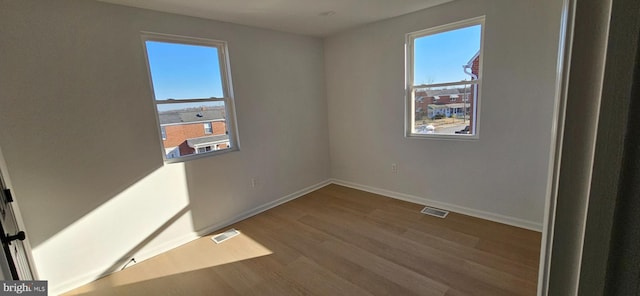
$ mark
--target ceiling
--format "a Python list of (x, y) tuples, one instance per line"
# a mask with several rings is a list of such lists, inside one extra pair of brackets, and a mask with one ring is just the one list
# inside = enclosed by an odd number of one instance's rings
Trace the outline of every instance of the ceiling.
[(432, 7), (453, 0), (97, 0), (104, 2), (204, 18), (233, 23), (313, 36), (327, 36), (346, 29)]

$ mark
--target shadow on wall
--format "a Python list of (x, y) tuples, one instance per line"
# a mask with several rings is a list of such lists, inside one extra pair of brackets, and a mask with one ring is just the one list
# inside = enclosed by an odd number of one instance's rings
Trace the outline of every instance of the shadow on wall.
[(219, 223), (223, 223), (232, 219), (241, 211), (246, 210), (246, 206), (242, 205), (241, 199), (237, 187), (238, 178), (234, 178), (234, 172), (240, 162), (234, 162), (232, 159), (238, 156), (238, 152), (230, 152), (219, 155), (206, 157), (195, 161), (188, 161), (184, 163), (184, 170), (187, 186), (189, 201), (191, 208), (191, 216), (193, 224), (193, 230), (200, 235), (205, 235), (212, 231), (211, 227), (215, 227)]
[(114, 272), (119, 270), (129, 262), (134, 256), (136, 254), (157, 237), (164, 231), (170, 227), (174, 223), (184, 215), (188, 213), (190, 209), (190, 206), (186, 206), (181, 210), (179, 211), (173, 216), (164, 223), (157, 228), (157, 229), (142, 240), (128, 252), (123, 255), (112, 265), (106, 269), (99, 276), (100, 278), (108, 275)]
[(0, 140), (17, 200), (20, 206), (31, 246), (36, 248), (164, 165), (159, 155), (157, 129), (154, 124), (154, 110), (149, 108), (151, 95), (144, 69), (144, 58), (138, 35), (130, 34), (135, 29), (128, 20), (135, 17), (119, 6), (81, 1), (2, 1), (0, 39), (13, 41), (0, 44), (3, 57), (0, 120)]
[[(130, 159), (121, 156), (120, 158), (108, 159), (100, 163), (98, 161), (84, 165), (74, 165), (75, 171), (44, 172), (36, 169), (31, 178), (14, 178), (14, 184), (15, 188), (30, 187), (35, 187), (39, 189), (32, 189), (28, 188), (17, 193), (17, 199), (22, 208), (23, 199), (26, 203), (39, 203), (38, 208), (27, 204), (28, 211), (24, 213), (26, 226), (29, 236), (31, 246), (35, 248), (117, 196), (163, 166), (162, 158), (151, 161), (141, 161), (141, 159)], [(47, 219), (45, 223), (39, 223), (34, 227), (30, 227), (28, 217), (55, 217), (55, 219)], [(15, 180), (33, 182), (32, 184), (16, 184)], [(48, 196), (40, 196), (44, 192), (48, 192)]]

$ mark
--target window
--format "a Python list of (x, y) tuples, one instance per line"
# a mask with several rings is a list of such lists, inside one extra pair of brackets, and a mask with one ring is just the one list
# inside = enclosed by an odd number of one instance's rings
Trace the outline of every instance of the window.
[(204, 126), (204, 133), (207, 134), (211, 134), (213, 133), (212, 124), (211, 122), (208, 122), (203, 124)]
[[(164, 159), (169, 162), (182, 161), (206, 155), (212, 155), (225, 151), (238, 150), (232, 87), (226, 42), (204, 39), (184, 37), (152, 33), (143, 33), (143, 40), (153, 93), (153, 101), (155, 105), (163, 147)], [(224, 143), (223, 148), (216, 150), (211, 148), (220, 143)], [(167, 133), (172, 135), (167, 139)]]
[(206, 147), (201, 147), (197, 148), (197, 152), (198, 154), (212, 151), (211, 146), (204, 146)]
[[(411, 33), (406, 35), (406, 88), (407, 92), (406, 101), (406, 135), (410, 137), (437, 138), (468, 138), (473, 139), (478, 137), (478, 131), (481, 79), (484, 16), (472, 19)], [(424, 100), (425, 97), (433, 100)]]

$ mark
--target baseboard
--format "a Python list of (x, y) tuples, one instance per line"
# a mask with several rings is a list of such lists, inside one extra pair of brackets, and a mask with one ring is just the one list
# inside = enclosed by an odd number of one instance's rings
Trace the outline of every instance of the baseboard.
[(385, 196), (400, 200), (406, 201), (423, 205), (427, 205), (446, 210), (504, 224), (539, 232), (542, 232), (543, 227), (541, 223), (526, 220), (489, 212), (469, 208), (448, 203), (432, 200), (425, 198), (373, 187), (337, 179), (331, 179), (331, 183), (352, 188)]
[[(244, 212), (229, 219), (220, 222), (200, 230), (188, 233), (184, 235), (161, 244), (144, 252), (134, 254), (138, 263), (178, 247), (220, 229), (266, 211), (277, 206), (300, 197), (306, 194), (314, 191), (332, 183), (330, 179), (302, 189), (273, 201)], [(96, 280), (103, 276), (104, 269), (88, 272), (81, 276), (64, 282), (58, 285), (49, 285), (49, 295), (58, 295), (69, 291)]]

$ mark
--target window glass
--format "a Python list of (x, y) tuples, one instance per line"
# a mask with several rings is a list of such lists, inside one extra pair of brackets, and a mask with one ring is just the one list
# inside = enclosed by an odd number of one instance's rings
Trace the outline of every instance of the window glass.
[(154, 41), (146, 41), (147, 53), (155, 96), (156, 100), (166, 100), (170, 99), (179, 100), (199, 98), (223, 97), (223, 90), (219, 60), (219, 53), (217, 47)]
[(205, 134), (212, 134), (213, 132), (212, 123), (210, 122), (206, 122), (202, 125), (204, 126), (204, 130)]

